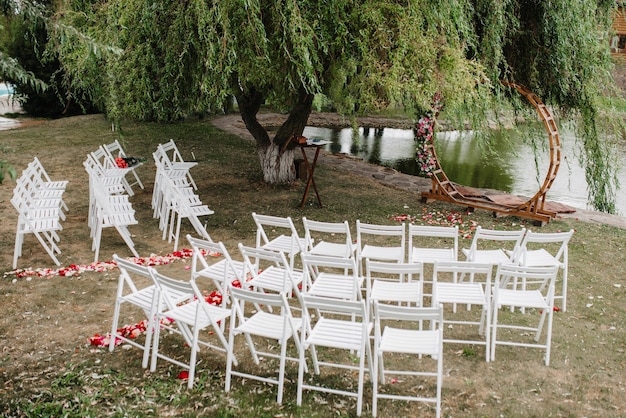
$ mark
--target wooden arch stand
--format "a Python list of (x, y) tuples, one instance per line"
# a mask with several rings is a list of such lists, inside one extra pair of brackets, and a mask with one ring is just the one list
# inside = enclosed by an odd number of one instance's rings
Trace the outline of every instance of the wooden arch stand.
[(431, 191), (422, 193), (422, 201), (438, 200), (466, 206), (472, 210), (476, 208), (493, 211), (496, 216), (517, 216), (533, 220), (539, 225), (543, 225), (555, 217), (558, 213), (545, 209), (546, 195), (555, 179), (561, 162), (561, 145), (558, 130), (552, 113), (537, 96), (524, 86), (512, 82), (500, 81), (504, 85), (515, 89), (521, 94), (534, 106), (543, 122), (548, 134), (550, 154), (550, 162), (546, 176), (539, 190), (536, 194), (527, 201), (520, 204), (504, 204), (481, 198), (463, 195), (454, 183), (449, 180), (442, 168), (438, 159), (433, 142), (427, 145), (434, 159), (436, 167), (431, 178), (432, 184)]

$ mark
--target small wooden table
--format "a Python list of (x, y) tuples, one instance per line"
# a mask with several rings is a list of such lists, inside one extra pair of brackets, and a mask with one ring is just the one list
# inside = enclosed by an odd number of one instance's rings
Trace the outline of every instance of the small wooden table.
[[(306, 144), (299, 144), (302, 154), (305, 166), (307, 170), (307, 182), (300, 206), (303, 210), (311, 185), (312, 185), (318, 200), (319, 208), (323, 207), (319, 193), (314, 180), (314, 174), (320, 150), (323, 146), (330, 143), (330, 141), (317, 141), (307, 140)], [(304, 148), (315, 148), (315, 154), (312, 162), (310, 164)]]

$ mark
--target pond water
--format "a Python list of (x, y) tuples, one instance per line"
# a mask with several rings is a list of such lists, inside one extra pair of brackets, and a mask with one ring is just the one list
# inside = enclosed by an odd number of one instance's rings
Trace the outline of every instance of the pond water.
[[(445, 172), (452, 181), (472, 187), (496, 189), (518, 195), (531, 197), (539, 190), (549, 164), (549, 156), (547, 136), (545, 138), (545, 149), (537, 152), (536, 158), (531, 146), (521, 141), (513, 141), (502, 138), (497, 140), (493, 147), (497, 150), (497, 158), (483, 150), (471, 132), (450, 131), (437, 133), (436, 145), (438, 157)], [(382, 130), (360, 128), (358, 142), (353, 139), (351, 129), (336, 129), (307, 127), (302, 135), (311, 138), (321, 138), (332, 142), (324, 148), (333, 153), (343, 153), (362, 158), (371, 163), (393, 168), (403, 173), (415, 175), (419, 172), (415, 159), (415, 144), (412, 130), (386, 128)], [(567, 132), (560, 132), (562, 147), (562, 160), (557, 177), (548, 193), (548, 199), (566, 204), (573, 207), (585, 209), (593, 209), (587, 203), (587, 185), (583, 168), (579, 164), (575, 151), (575, 137)], [(618, 191), (616, 204), (619, 214), (626, 215), (626, 196)], [(626, 187), (626, 173), (622, 169), (619, 174), (620, 183)], [(626, 160), (626, 150), (622, 150), (622, 161)]]

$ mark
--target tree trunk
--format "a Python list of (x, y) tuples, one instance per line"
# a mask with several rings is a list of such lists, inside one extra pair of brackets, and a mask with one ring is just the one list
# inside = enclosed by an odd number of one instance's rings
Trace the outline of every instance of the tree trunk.
[(294, 150), (285, 150), (282, 154), (280, 148), (276, 144), (272, 144), (265, 148), (258, 148), (258, 153), (264, 177), (264, 181), (271, 184), (281, 184), (290, 182), (296, 180), (296, 174), (294, 164)]
[(254, 138), (257, 144), (257, 149), (265, 182), (273, 184), (282, 184), (291, 182), (297, 179), (293, 161), (295, 144), (289, 140), (294, 135), (301, 135), (305, 127), (312, 108), (313, 96), (302, 89), (298, 95), (298, 99), (292, 108), (287, 119), (279, 129), (274, 138), (270, 139), (266, 129), (259, 123), (256, 116), (264, 100), (263, 94), (253, 88), (248, 91), (243, 91), (238, 86), (236, 96), (241, 116), (248, 130)]

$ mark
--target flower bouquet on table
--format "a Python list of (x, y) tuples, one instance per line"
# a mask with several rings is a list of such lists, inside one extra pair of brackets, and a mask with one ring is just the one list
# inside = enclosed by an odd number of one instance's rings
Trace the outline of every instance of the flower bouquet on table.
[(115, 159), (116, 165), (120, 168), (130, 168), (141, 165), (142, 164), (146, 161), (146, 158), (142, 157), (134, 157), (131, 156), (127, 157), (118, 157)]

